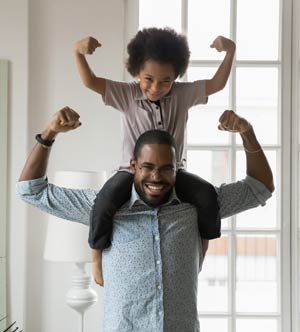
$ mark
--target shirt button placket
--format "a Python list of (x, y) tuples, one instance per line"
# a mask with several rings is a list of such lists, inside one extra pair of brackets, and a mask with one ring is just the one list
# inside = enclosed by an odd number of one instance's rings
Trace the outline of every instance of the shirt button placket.
[(155, 119), (155, 123), (156, 122), (159, 129), (162, 129), (163, 127), (163, 121), (161, 117), (161, 107), (160, 107), (157, 105), (152, 103), (152, 104), (151, 108), (152, 107)]
[(161, 107), (157, 106), (156, 108), (157, 110), (157, 114), (158, 122), (157, 122), (160, 129), (164, 128), (163, 127), (162, 122), (162, 118)]

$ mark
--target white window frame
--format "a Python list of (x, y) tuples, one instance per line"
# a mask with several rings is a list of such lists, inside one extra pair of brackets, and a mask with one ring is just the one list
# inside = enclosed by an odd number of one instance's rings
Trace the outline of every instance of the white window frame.
[[(231, 221), (232, 227), (228, 230), (223, 230), (222, 233), (228, 235), (229, 243), (229, 293), (230, 293), (228, 313), (223, 314), (221, 313), (216, 314), (200, 313), (200, 318), (217, 318), (226, 317), (228, 320), (228, 331), (232, 332), (236, 332), (236, 327), (235, 323), (237, 318), (278, 318), (282, 331), (290, 331), (290, 324), (291, 320), (290, 313), (290, 292), (283, 296), (283, 285), (287, 284), (284, 280), (288, 280), (289, 272), (281, 268), (283, 265), (290, 271), (289, 265), (290, 249), (281, 245), (284, 243), (289, 243), (289, 232), (283, 232), (281, 228), (267, 231), (261, 230), (240, 230), (236, 229), (236, 217), (232, 216)], [(262, 315), (246, 314), (236, 314), (236, 287), (236, 236), (239, 234), (247, 235), (260, 234), (270, 234), (275, 235), (278, 239), (279, 265), (279, 287), (278, 294), (279, 298), (278, 309), (278, 313), (263, 313)], [(283, 68), (283, 55), (279, 54), (279, 60), (263, 61), (234, 60), (231, 75), (229, 82), (229, 108), (236, 109), (235, 99), (236, 100), (235, 90), (236, 84), (236, 72), (237, 68), (242, 68), (253, 67), (257, 68), (262, 67), (277, 67), (278, 71), (279, 84), (288, 80), (290, 72), (283, 77), (282, 73), (287, 73)], [(187, 150), (195, 150), (229, 149), (229, 155), (231, 159), (231, 180), (234, 180), (236, 170), (235, 152), (243, 148), (236, 143), (236, 136), (231, 134), (231, 144), (228, 146), (207, 145), (203, 144), (199, 145), (186, 145)], [(277, 155), (277, 174), (280, 174), (280, 160), (290, 160), (281, 158), (282, 146), (280, 142), (284, 142), (285, 138), (285, 134), (290, 132), (287, 130), (280, 131), (278, 127), (279, 138), (279, 144), (264, 145), (264, 151), (271, 150), (276, 151)], [(231, 10), (230, 15), (230, 38), (236, 41), (236, 19), (237, 5), (237, 0), (230, 0), (230, 6)], [(279, 194), (283, 182), (289, 189), (289, 173), (289, 165), (285, 165), (285, 172), (281, 172), (287, 178), (282, 181), (277, 181), (277, 205), (281, 207), (280, 200), (284, 198), (289, 202), (289, 195)], [(285, 98), (283, 94), (291, 92), (286, 84), (285, 92), (279, 89), (279, 104), (278, 124), (280, 127), (281, 121), (281, 109), (283, 109), (283, 100), (290, 100), (290, 97)], [(219, 65), (220, 61), (192, 61), (190, 63), (191, 67), (198, 66), (206, 67)], [(276, 217), (280, 220), (288, 218), (284, 220), (289, 220), (289, 211), (282, 209), (280, 214)], [(187, 33), (187, 19), (185, 16), (182, 21), (186, 24), (182, 28), (183, 33)], [(182, 9), (183, 15), (187, 15), (187, 8)], [(288, 105), (288, 113), (290, 113), (291, 106), (285, 103), (285, 109)], [(183, 0), (183, 7), (187, 6), (188, 0)], [(289, 125), (289, 121), (284, 121), (284, 125)], [(285, 53), (284, 58), (290, 58)], [(287, 38), (281, 38), (286, 42)], [(279, 51), (280, 47), (281, 41), (279, 41)], [(288, 50), (284, 46), (282, 49)], [(287, 316), (287, 320), (282, 318)], [(289, 47), (288, 52), (291, 52)], [(283, 14), (283, 7), (281, 11)]]
[[(280, 296), (278, 309), (281, 317), (279, 326), (281, 332), (300, 332), (300, 310), (298, 300), (300, 293), (298, 282), (300, 270), (299, 264), (300, 246), (299, 242), (300, 234), (300, 229), (298, 225), (299, 213), (299, 160), (300, 152), (299, 125), (300, 91), (300, 31), (300, 6), (297, 0), (280, 0), (280, 11), (282, 26), (280, 26), (279, 61), (262, 61), (258, 62), (250, 61), (236, 61), (233, 67), (230, 82), (230, 108), (235, 109), (235, 88), (236, 66), (247, 66), (263, 67), (276, 65), (279, 69), (279, 83), (282, 87), (279, 91), (279, 128), (278, 132), (280, 136), (279, 144), (275, 145), (264, 146), (265, 150), (271, 149), (278, 151), (278, 171), (279, 178), (276, 184), (280, 209), (278, 218), (282, 221), (280, 230), (271, 231), (272, 234), (279, 235), (280, 265), (280, 277), (279, 282), (281, 290), (278, 294)], [(126, 17), (124, 29), (124, 58), (127, 58), (126, 45), (138, 29), (139, 0), (124, 0)], [(182, 33), (187, 32), (187, 24), (188, 0), (182, 0)], [(191, 65), (204, 66), (218, 66), (221, 61), (191, 61)], [(235, 41), (236, 33), (236, 20), (230, 19), (230, 35)], [(233, 228), (223, 233), (234, 234), (238, 233), (249, 234), (262, 233), (259, 231), (237, 231)], [(242, 149), (235, 141), (236, 136), (232, 135), (232, 143), (229, 148), (232, 152)], [(236, 16), (237, 0), (231, 0), (231, 18)], [(231, 255), (235, 256), (235, 243), (233, 237), (229, 235)], [(211, 146), (194, 146), (187, 146), (187, 149), (211, 149)], [(235, 258), (229, 266), (233, 279), (235, 275)], [(231, 300), (235, 300), (235, 289), (231, 286)], [(214, 315), (201, 315), (201, 317), (222, 317), (222, 313)], [(124, 69), (124, 80), (132, 79)], [(229, 324), (228, 331), (235, 332), (235, 327)], [(214, 145), (213, 149), (223, 149), (227, 147)], [(224, 316), (231, 317), (230, 311)], [(262, 317), (275, 317), (267, 314)], [(232, 168), (233, 174), (236, 169)], [(236, 160), (232, 160), (234, 165)], [(236, 319), (233, 314), (232, 319)]]
[(300, 6), (299, 1), (293, 0), (292, 6), (293, 4), (292, 45), (292, 95), (291, 102), (292, 106), (291, 119), (291, 158), (292, 162), (291, 169), (291, 179), (296, 179), (296, 181), (291, 180), (291, 279), (292, 297), (291, 301), (292, 305), (291, 311), (292, 327), (292, 332), (300, 332), (300, 306), (299, 308), (300, 287), (299, 283), (300, 277), (300, 221), (300, 216), (300, 187), (300, 166), (299, 162), (300, 154), (300, 118), (299, 114), (300, 108), (300, 33)]

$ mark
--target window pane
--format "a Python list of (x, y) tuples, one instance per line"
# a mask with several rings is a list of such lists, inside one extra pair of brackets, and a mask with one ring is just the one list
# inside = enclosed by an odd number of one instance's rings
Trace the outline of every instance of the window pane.
[(198, 312), (204, 312), (212, 311), (215, 312), (228, 312), (228, 240), (227, 236), (224, 236), (216, 240), (210, 241), (209, 246), (199, 278), (198, 291)]
[(212, 0), (208, 1), (190, 0), (188, 2), (188, 36), (191, 53), (191, 59), (205, 60), (220, 59), (224, 58), (224, 53), (219, 53), (214, 49), (210, 48), (210, 46), (213, 41), (219, 34), (229, 38), (230, 0)]
[[(274, 228), (279, 225), (277, 218), (277, 193), (281, 193), (277, 186), (280, 185), (275, 183), (276, 191), (272, 194), (272, 198), (267, 201), (265, 206), (254, 209), (249, 210), (237, 215), (237, 228), (250, 228), (254, 229), (265, 228)], [(238, 151), (236, 155), (236, 179), (238, 180), (244, 178), (246, 174), (246, 160), (244, 151)], [(277, 163), (276, 158), (276, 151), (266, 151), (265, 153), (268, 160), (273, 173), (274, 181), (277, 179), (276, 168)]]
[[(279, 142), (278, 127), (278, 70), (275, 68), (237, 68), (236, 86), (237, 100), (236, 99), (237, 112), (251, 122), (255, 129), (257, 136), (262, 144), (275, 144)], [(238, 136), (238, 142), (241, 142), (240, 138)], [(268, 127), (266, 131), (266, 123)]]
[(230, 175), (229, 171), (230, 163), (228, 153), (227, 151), (214, 151), (202, 150), (196, 151), (189, 150), (187, 153), (187, 167), (188, 171), (198, 175), (203, 178), (207, 181), (219, 186), (220, 184), (225, 182), (229, 182)]
[(201, 332), (214, 332), (218, 331), (223, 332), (228, 332), (228, 323), (227, 319), (219, 319), (215, 318), (211, 319), (203, 318), (200, 317), (200, 328)]
[[(200, 150), (196, 151), (188, 150), (187, 153), (187, 170), (192, 173), (196, 174), (216, 186), (220, 186), (220, 184), (224, 183), (228, 183), (230, 180), (230, 162), (229, 158), (228, 151), (220, 151)], [(228, 222), (230, 218), (225, 218), (227, 219), (222, 219), (222, 224), (221, 222), (222, 229), (228, 228), (230, 225)]]
[[(170, 27), (179, 32), (181, 31), (181, 0), (150, 0), (139, 0), (139, 29), (146, 27)], [(165, 15), (170, 12), (170, 8), (172, 8), (172, 15)]]
[(279, 0), (253, 0), (249, 1), (239, 0), (237, 2), (237, 60), (278, 60), (279, 25)]
[(236, 307), (238, 312), (268, 313), (271, 312), (275, 313), (278, 309), (278, 289), (279, 281), (278, 270), (277, 245), (278, 245), (276, 236), (270, 235), (241, 235), (237, 236), (236, 251), (237, 252), (236, 275), (237, 282), (236, 287)]
[(277, 320), (273, 319), (237, 319), (236, 326), (236, 332), (251, 332), (255, 331), (259, 332), (263, 331), (264, 332), (275, 332), (279, 331), (278, 327), (278, 323)]
[(188, 126), (187, 135), (187, 144), (203, 144), (207, 145), (212, 144), (224, 145), (228, 145), (230, 136), (228, 132), (218, 130), (219, 119), (221, 114), (219, 107), (207, 106), (197, 106), (190, 109), (189, 114)]
[[(227, 85), (223, 90), (209, 97), (207, 105), (201, 105), (193, 107), (189, 112), (189, 119), (187, 127), (187, 144), (228, 144), (229, 140), (229, 136), (228, 133), (219, 131), (217, 127), (219, 123), (218, 119), (229, 103), (229, 89)], [(210, 79), (215, 73), (217, 69), (216, 67), (189, 67), (187, 74), (188, 81), (193, 81), (201, 79)]]
[[(217, 93), (210, 96), (209, 96), (207, 105), (205, 106), (209, 107), (213, 106), (220, 109), (220, 115), (224, 110), (228, 108), (229, 102), (229, 85), (227, 84), (225, 88)], [(189, 67), (187, 73), (187, 80), (192, 82), (198, 80), (203, 79), (207, 80), (212, 78), (216, 72), (218, 68), (219, 67)]]

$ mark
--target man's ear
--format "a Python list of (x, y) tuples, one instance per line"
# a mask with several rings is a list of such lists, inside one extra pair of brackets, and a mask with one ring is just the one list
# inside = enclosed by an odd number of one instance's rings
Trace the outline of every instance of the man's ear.
[(130, 161), (130, 167), (131, 171), (135, 173), (136, 169), (136, 160), (132, 159)]

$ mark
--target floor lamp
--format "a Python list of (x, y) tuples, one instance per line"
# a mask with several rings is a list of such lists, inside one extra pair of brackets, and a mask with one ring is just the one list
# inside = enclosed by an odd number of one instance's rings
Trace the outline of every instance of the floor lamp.
[[(66, 293), (66, 303), (80, 314), (80, 324), (79, 331), (84, 332), (84, 314), (87, 309), (97, 301), (97, 293), (90, 287), (91, 283), (91, 276), (86, 272), (85, 267), (86, 263), (91, 262), (91, 251), (88, 244), (88, 227), (82, 224), (68, 221), (50, 215), (48, 225), (44, 253), (44, 259), (48, 261), (61, 262), (73, 262), (75, 266), (75, 271), (72, 277), (72, 288)], [(89, 188), (99, 190), (106, 181), (106, 174), (104, 171), (98, 172), (76, 171), (57, 171), (53, 182), (57, 185), (68, 188), (79, 189)]]

